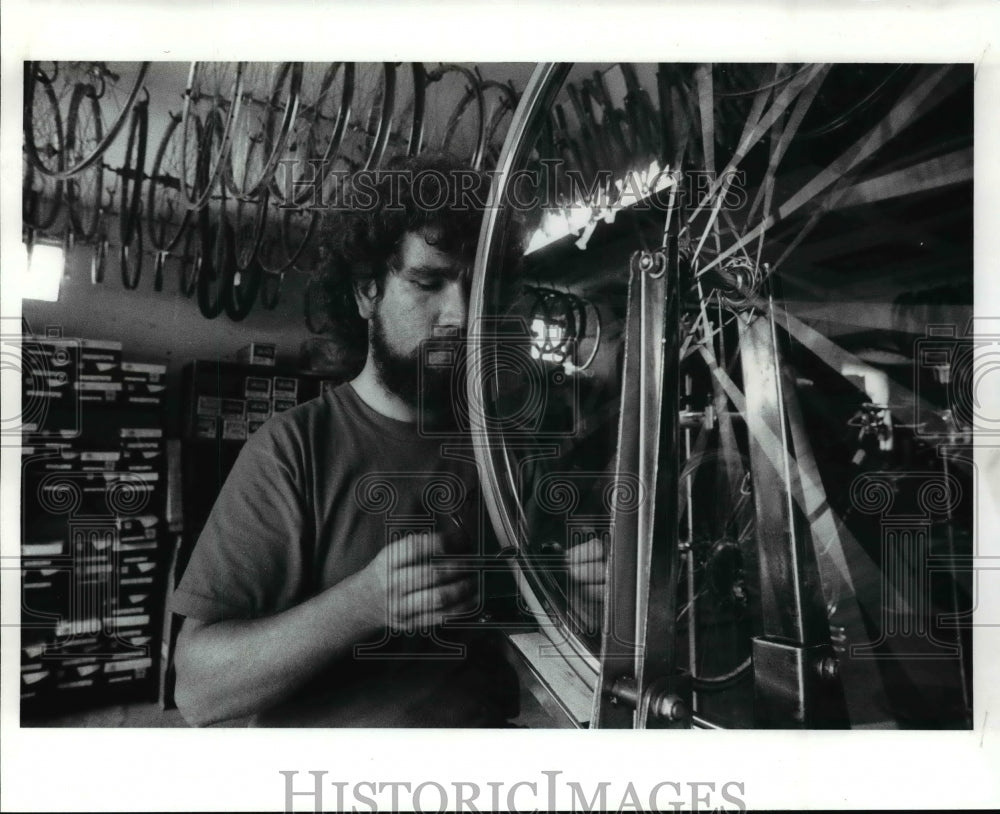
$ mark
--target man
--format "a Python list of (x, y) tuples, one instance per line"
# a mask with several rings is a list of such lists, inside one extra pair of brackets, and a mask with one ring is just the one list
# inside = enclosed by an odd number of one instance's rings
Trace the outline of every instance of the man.
[[(449, 434), (451, 369), (421, 368), (421, 345), (429, 338), (457, 350), (465, 329), (470, 274), (485, 195), (478, 176), (479, 194), (452, 195), (468, 183), (469, 173), (445, 158), (421, 158), (365, 180), (365, 197), (357, 196), (355, 209), (334, 213), (324, 234), (332, 257), (329, 288), (340, 335), (366, 337), (368, 356), (358, 377), (312, 401), (272, 418), (247, 442), (214, 507), (173, 599), (172, 610), (186, 617), (176, 648), (176, 702), (189, 723), (201, 725), (250, 716), (262, 726), (499, 726), (517, 713), (518, 693), (515, 674), (501, 656), (497, 633), (479, 622), (488, 618), (484, 597), (485, 572), (474, 564), (488, 561), (484, 518), (476, 498), (477, 478), (468, 439)], [(445, 179), (444, 197), (429, 187)]]

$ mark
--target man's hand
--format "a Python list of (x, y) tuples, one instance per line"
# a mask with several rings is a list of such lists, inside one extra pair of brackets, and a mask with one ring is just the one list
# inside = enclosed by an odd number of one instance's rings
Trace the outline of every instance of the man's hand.
[(363, 571), (363, 579), (369, 589), (366, 593), (369, 599), (366, 610), (374, 624), (383, 625), (393, 630), (411, 631), (430, 628), (441, 623), (445, 617), (471, 613), (479, 607), (479, 575), (470, 571), (467, 565), (461, 567), (435, 555), (444, 554), (442, 535), (426, 533), (406, 536), (386, 546)]
[(571, 590), (589, 602), (598, 602), (603, 601), (605, 581), (605, 568), (606, 560), (603, 541), (595, 536), (568, 549), (566, 553), (566, 562), (571, 583)]

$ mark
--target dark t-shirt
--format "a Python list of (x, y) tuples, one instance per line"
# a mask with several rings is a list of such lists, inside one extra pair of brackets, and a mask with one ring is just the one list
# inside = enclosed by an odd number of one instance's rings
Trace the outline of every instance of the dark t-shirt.
[[(490, 538), (479, 502), (474, 458), (467, 438), (422, 435), (416, 426), (381, 415), (364, 403), (348, 383), (270, 420), (245, 444), (212, 510), (171, 603), (172, 611), (206, 622), (263, 617), (287, 610), (364, 568), (386, 544), (407, 533), (444, 531), (454, 552), (487, 562), (493, 552), (481, 549)], [(477, 624), (473, 614), (466, 620), (408, 636), (385, 631), (335, 664), (287, 702), (257, 715), (256, 724), (267, 726), (496, 726), (517, 712), (516, 678), (500, 654), (498, 634)], [(458, 536), (451, 515), (460, 515), (466, 535)]]

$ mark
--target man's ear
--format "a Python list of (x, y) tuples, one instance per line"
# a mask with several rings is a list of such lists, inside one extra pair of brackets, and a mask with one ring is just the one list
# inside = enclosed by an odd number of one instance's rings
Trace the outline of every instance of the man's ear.
[(354, 294), (359, 314), (364, 319), (368, 320), (372, 317), (377, 294), (378, 286), (375, 280), (369, 280), (364, 282), (356, 282), (354, 285)]

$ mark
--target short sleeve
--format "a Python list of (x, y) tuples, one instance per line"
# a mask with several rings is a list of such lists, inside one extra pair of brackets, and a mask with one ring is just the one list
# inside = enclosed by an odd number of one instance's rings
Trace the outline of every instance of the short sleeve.
[(303, 479), (297, 471), (296, 436), (290, 423), (279, 420), (266, 423), (243, 447), (212, 509), (181, 580), (171, 599), (170, 610), (208, 623), (233, 618), (255, 618), (281, 611), (301, 601), (307, 571), (305, 565), (314, 530), (305, 520), (306, 516), (301, 486)]

